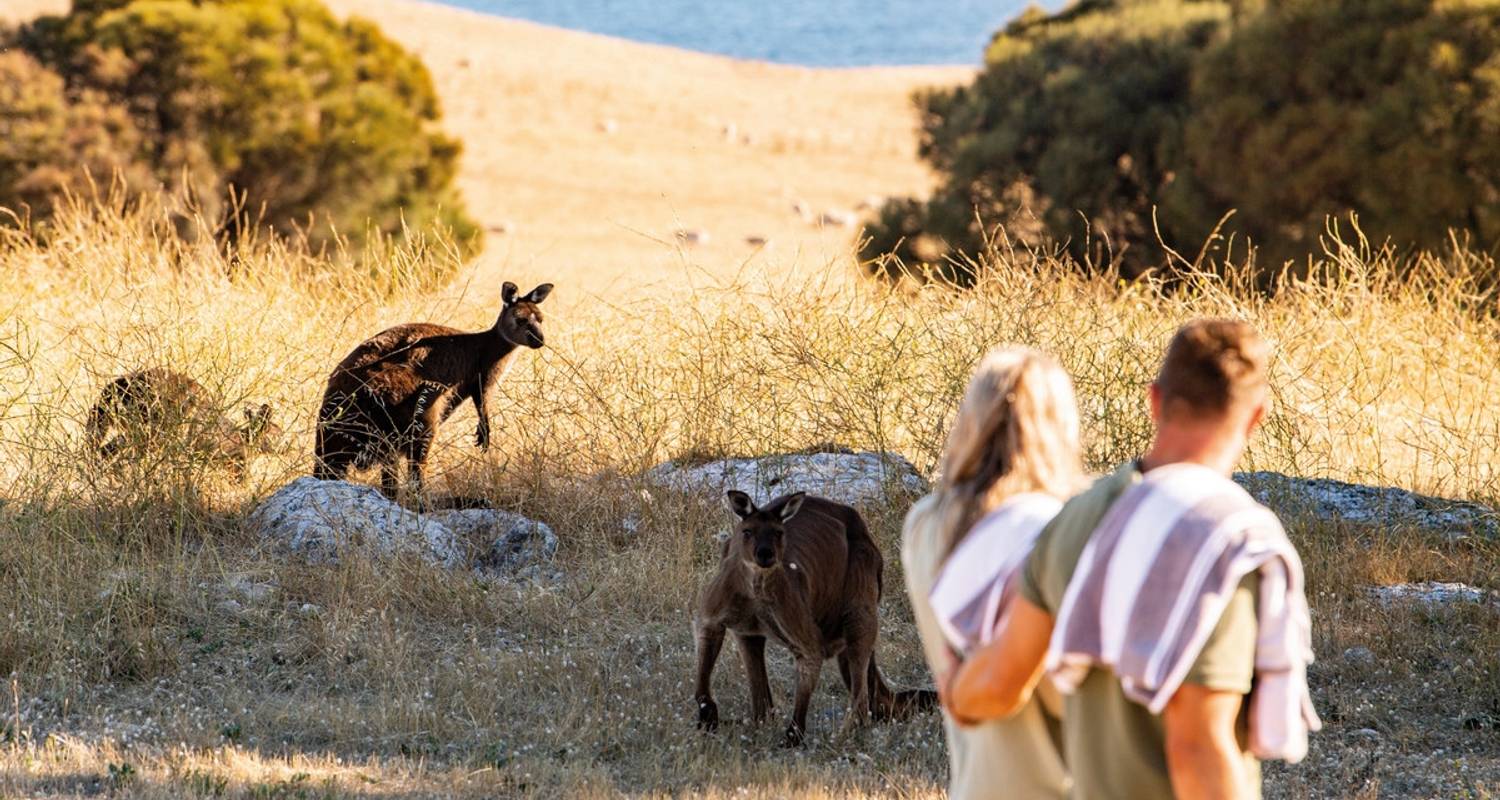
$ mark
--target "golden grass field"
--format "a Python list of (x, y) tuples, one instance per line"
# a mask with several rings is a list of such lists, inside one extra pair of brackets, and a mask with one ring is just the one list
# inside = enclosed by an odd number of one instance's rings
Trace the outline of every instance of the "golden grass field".
[[(915, 156), (915, 123), (908, 96), (917, 87), (958, 83), (974, 73), (959, 67), (816, 69), (750, 62), (540, 26), (411, 0), (331, 0), (335, 12), (365, 15), (426, 61), (443, 101), (444, 127), (466, 143), (459, 185), (473, 215), (484, 226), (508, 226), (511, 233), (490, 233), (478, 273), (483, 280), (553, 281), (569, 288), (560, 301), (587, 296), (612, 301), (649, 295), (658, 285), (734, 275), (747, 266), (821, 270), (829, 260), (846, 259), (854, 239), (854, 228), (820, 227), (793, 214), (793, 202), (802, 201), (814, 215), (830, 210), (852, 211), (870, 196), (926, 193), (932, 177)], [(0, 6), (0, 21), (66, 10), (67, 0), (8, 0)], [(680, 246), (673, 233), (681, 228), (707, 232), (705, 244)], [(765, 247), (745, 243), (748, 236), (765, 237)]]
[[(819, 71), (745, 64), (384, 0), (358, 6), (428, 58), (468, 151), (464, 185), (476, 214), (514, 220), (515, 234), (491, 238), (485, 260), (434, 291), (412, 288), (451, 257), (438, 241), (378, 252), (375, 276), (258, 243), (233, 256), (168, 238), (150, 206), (125, 216), (85, 202), (65, 213), (46, 248), (23, 233), (0, 230), (0, 775), (0, 797), (941, 797), (946, 762), (935, 717), (836, 736), (843, 691), (830, 670), (815, 697), (808, 749), (778, 749), (779, 726), (751, 729), (737, 660), (726, 652), (715, 678), (726, 727), (712, 737), (693, 730), (691, 597), (714, 566), (720, 499), (644, 489), (639, 471), (671, 456), (773, 453), (829, 443), (898, 451), (930, 471), (971, 366), (993, 344), (1016, 341), (1054, 351), (1077, 380), (1092, 469), (1136, 454), (1148, 434), (1142, 394), (1171, 330), (1191, 315), (1226, 314), (1254, 320), (1275, 344), (1273, 415), (1242, 466), (1403, 487), (1492, 504), (1500, 500), (1500, 328), (1490, 258), (1463, 251), (1399, 259), (1348, 236), (1303, 280), (1268, 298), (1244, 289), (1231, 267), (1172, 289), (1093, 276), (1051, 256), (997, 247), (977, 290), (891, 289), (853, 278), (846, 231), (818, 231), (790, 218), (789, 196), (849, 207), (865, 194), (921, 191), (927, 178), (913, 157), (904, 92), (924, 80), (954, 80), (954, 71)], [(269, 551), (243, 523), (256, 501), (308, 470), (315, 412), (328, 369), (357, 342), (390, 324), (421, 319), (474, 329), (494, 320), (500, 279), (559, 284), (546, 304), (548, 347), (526, 355), (496, 392), (494, 450), (474, 450), (467, 407), (445, 426), (433, 463), (433, 491), (478, 495), (550, 523), (561, 537), (557, 582), (486, 582), (404, 560), (309, 567)], [(1500, 793), (1500, 615), (1478, 603), (1439, 609), (1376, 605), (1367, 586), (1440, 579), (1500, 590), (1500, 543), (1476, 536), (1452, 542), (1415, 530), (1311, 522), (1293, 516), (1289, 526), (1306, 562), (1315, 621), (1314, 697), (1327, 723), (1302, 765), (1267, 767), (1267, 797), (1493, 797)], [(273, 402), (291, 443), (237, 478), (165, 443), (151, 457), (106, 470), (85, 452), (81, 426), (102, 382), (146, 364), (169, 364), (195, 375), (228, 412), (247, 402)], [(927, 683), (894, 555), (908, 496), (863, 509), (888, 559), (879, 661), (894, 685)], [(708, 246), (685, 249), (665, 238), (678, 223), (712, 231)], [(271, 585), (268, 596), (227, 608), (236, 581)], [(772, 687), (790, 692), (790, 659), (772, 647)], [(751, 258), (738, 236), (769, 233), (775, 250)], [(756, 142), (730, 146), (718, 126), (730, 118)], [(612, 137), (595, 130), (600, 116), (619, 120)], [(620, 525), (632, 513), (644, 522), (634, 535)]]

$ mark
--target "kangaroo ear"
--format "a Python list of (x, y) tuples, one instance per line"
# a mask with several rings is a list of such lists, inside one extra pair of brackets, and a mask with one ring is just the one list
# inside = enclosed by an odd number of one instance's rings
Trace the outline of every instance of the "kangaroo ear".
[(801, 491), (790, 496), (783, 502), (779, 511), (779, 517), (783, 523), (790, 521), (801, 509), (807, 495)]
[(513, 282), (507, 281), (503, 283), (501, 295), (503, 303), (507, 305), (514, 303), (519, 288)]
[(741, 518), (745, 518), (756, 512), (755, 506), (749, 495), (737, 490), (731, 490), (726, 493), (726, 504), (731, 511)]
[(540, 303), (549, 295), (553, 288), (553, 284), (549, 283), (544, 283), (536, 287), (527, 294), (525, 300), (534, 304)]
[(257, 415), (260, 420), (268, 423), (272, 420), (273, 410), (269, 403), (262, 403), (257, 410)]

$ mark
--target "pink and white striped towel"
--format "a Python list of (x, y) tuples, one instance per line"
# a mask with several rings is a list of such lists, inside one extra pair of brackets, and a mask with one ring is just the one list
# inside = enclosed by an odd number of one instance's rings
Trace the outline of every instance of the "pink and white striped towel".
[(1201, 465), (1175, 464), (1152, 470), (1116, 500), (1084, 549), (1056, 617), (1045, 667), (1060, 691), (1070, 694), (1094, 666), (1112, 669), (1129, 697), (1159, 715), (1182, 683), (1242, 579), (1254, 570), (1260, 573), (1254, 684), (1250, 700), (1250, 749), (1257, 758), (1299, 762), (1306, 754), (1308, 733), (1321, 727), (1306, 685), (1306, 667), (1312, 660), (1310, 617), (1304, 593), (1302, 564), (1278, 519), (1230, 479)]
[(979, 520), (949, 556), (928, 597), (949, 646), (961, 654), (990, 641), (999, 627), (1016, 589), (1016, 580), (1039, 533), (1061, 508), (1061, 502), (1052, 496), (1040, 493), (1027, 493), (1012, 496)]

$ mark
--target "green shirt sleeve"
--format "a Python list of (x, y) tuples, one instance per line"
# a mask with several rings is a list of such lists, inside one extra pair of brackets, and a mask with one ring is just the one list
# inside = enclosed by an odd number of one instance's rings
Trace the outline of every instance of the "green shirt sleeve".
[(1257, 604), (1260, 574), (1256, 571), (1245, 576), (1237, 587), (1219, 621), (1184, 680), (1213, 690), (1249, 694), (1254, 672), (1255, 648), (1258, 635)]
[(1139, 478), (1133, 465), (1126, 465), (1110, 475), (1100, 478), (1086, 490), (1065, 503), (1057, 515), (1040, 533), (1024, 566), (1019, 585), (1020, 596), (1055, 617), (1083, 550), (1101, 519), (1126, 486)]
[(1050, 548), (1053, 530), (1060, 515), (1046, 525), (1039, 534), (1023, 567), (1018, 588), (1020, 595), (1033, 605), (1051, 614), (1055, 614), (1054, 610), (1044, 599), (1042, 589), (1045, 555)]

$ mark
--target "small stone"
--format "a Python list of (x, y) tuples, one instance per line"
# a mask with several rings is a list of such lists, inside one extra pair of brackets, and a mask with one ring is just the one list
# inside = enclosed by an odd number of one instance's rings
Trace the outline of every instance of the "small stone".
[(1365, 647), (1361, 646), (1357, 646), (1346, 649), (1343, 654), (1343, 660), (1350, 663), (1362, 665), (1370, 665), (1376, 662), (1375, 656), (1372, 651)]
[(633, 512), (629, 512), (621, 519), (621, 527), (624, 532), (633, 536), (638, 534), (642, 525), (642, 521), (639, 514)]
[(219, 612), (230, 615), (239, 615), (243, 610), (243, 605), (234, 599), (227, 599), (219, 602), (215, 607)]

